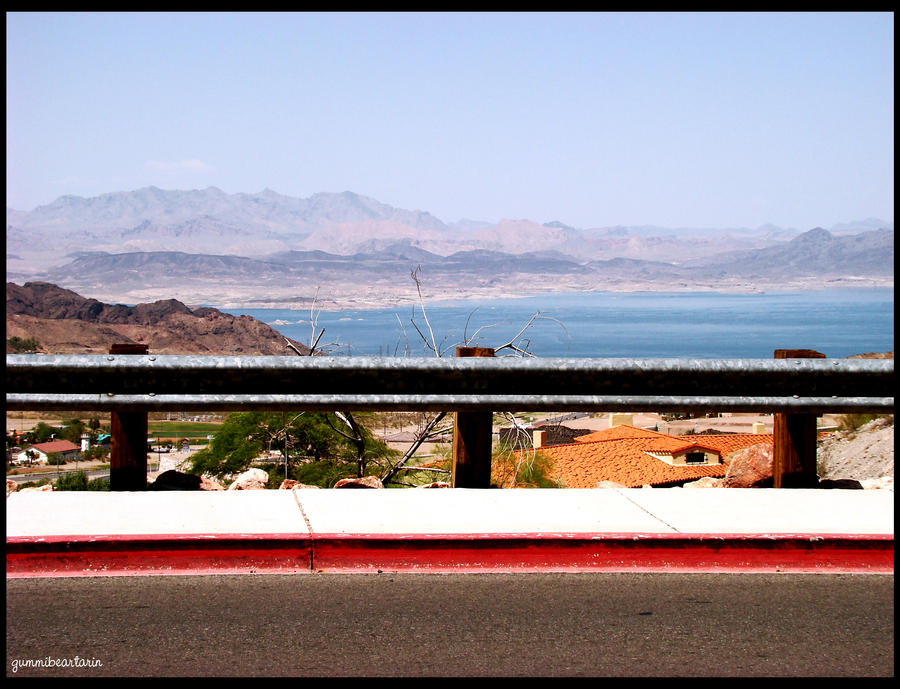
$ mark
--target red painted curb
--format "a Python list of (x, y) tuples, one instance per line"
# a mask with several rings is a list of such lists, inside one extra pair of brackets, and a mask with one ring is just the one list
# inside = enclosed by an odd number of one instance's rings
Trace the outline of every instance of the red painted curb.
[(7, 578), (33, 577), (274, 573), (289, 574), (321, 572), (345, 573), (400, 572), (684, 572), (893, 573), (893, 535), (811, 534), (661, 534), (410, 534), (388, 535), (356, 534), (220, 534), (7, 538)]
[(306, 573), (312, 571), (311, 546), (308, 534), (229, 534), (219, 535), (192, 534), (188, 535), (110, 535), (93, 537), (69, 536), (7, 538), (7, 578), (40, 577), (207, 574)]
[(402, 572), (506, 572), (523, 571), (564, 572), (847, 572), (893, 573), (893, 536), (825, 535), (760, 535), (678, 534), (651, 534), (421, 535), (392, 536), (321, 534), (314, 537), (314, 567), (321, 572), (397, 571)]

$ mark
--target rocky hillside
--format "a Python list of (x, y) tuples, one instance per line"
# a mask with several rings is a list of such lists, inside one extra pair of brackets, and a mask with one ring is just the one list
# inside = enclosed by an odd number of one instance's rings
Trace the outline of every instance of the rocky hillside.
[(874, 419), (856, 430), (844, 430), (836, 432), (821, 441), (818, 448), (818, 463), (820, 478), (829, 479), (850, 479), (859, 481), (865, 488), (882, 488), (893, 489), (894, 463), (894, 433), (893, 416), (885, 416)]
[[(28, 282), (23, 286), (7, 282), (7, 354), (17, 350), (9, 343), (12, 338), (38, 341), (38, 352), (59, 354), (106, 353), (111, 344), (142, 343), (149, 345), (150, 352), (160, 354), (293, 355), (283, 336), (269, 326), (248, 316), (235, 317), (213, 308), (190, 308), (177, 300), (171, 299), (136, 305), (106, 304), (94, 299), (89, 299), (50, 283)], [(300, 342), (290, 341), (302, 352), (309, 351)]]

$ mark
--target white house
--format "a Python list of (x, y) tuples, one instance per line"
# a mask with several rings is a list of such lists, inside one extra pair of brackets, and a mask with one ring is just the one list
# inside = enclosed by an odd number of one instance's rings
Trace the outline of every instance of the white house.
[(37, 463), (47, 463), (50, 454), (57, 454), (67, 461), (76, 459), (82, 449), (77, 445), (66, 440), (53, 440), (53, 441), (32, 445), (24, 448), (14, 456), (15, 463), (27, 463), (30, 461)]

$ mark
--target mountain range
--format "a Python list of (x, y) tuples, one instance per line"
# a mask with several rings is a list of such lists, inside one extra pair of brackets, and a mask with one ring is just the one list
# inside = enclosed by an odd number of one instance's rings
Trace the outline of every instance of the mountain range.
[[(265, 190), (256, 194), (228, 194), (218, 189), (168, 191), (151, 187), (90, 198), (67, 196), (28, 212), (7, 209), (7, 279), (48, 281), (92, 296), (131, 303), (174, 296), (190, 303), (307, 303), (321, 287), (335, 304), (377, 304), (413, 298), (423, 286), (430, 297), (445, 298), (591, 289), (766, 289), (775, 286), (822, 284), (892, 284), (893, 280), (893, 224), (872, 219), (800, 232), (771, 226), (744, 228), (571, 227), (560, 221), (545, 223), (509, 219), (494, 223), (466, 220), (448, 224), (425, 211), (399, 209), (353, 192), (319, 193), (303, 200)], [(421, 280), (417, 286), (410, 274), (419, 267)]]

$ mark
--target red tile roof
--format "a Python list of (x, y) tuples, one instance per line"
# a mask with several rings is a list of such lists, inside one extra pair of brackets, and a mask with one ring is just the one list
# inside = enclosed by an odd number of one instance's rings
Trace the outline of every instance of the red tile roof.
[[(601, 481), (612, 481), (629, 487), (675, 485), (705, 477), (724, 477), (728, 468), (725, 459), (732, 452), (754, 444), (774, 442), (772, 434), (740, 434), (673, 436), (625, 425), (579, 437), (575, 443), (541, 448), (540, 452), (553, 461), (552, 477), (561, 481), (566, 488), (593, 488)], [(649, 452), (670, 454), (697, 448), (719, 453), (724, 463), (712, 465), (672, 465), (647, 453)]]
[(55, 440), (52, 441), (29, 446), (45, 453), (51, 453), (68, 452), (78, 450), (80, 450), (80, 446), (74, 444), (67, 440)]

